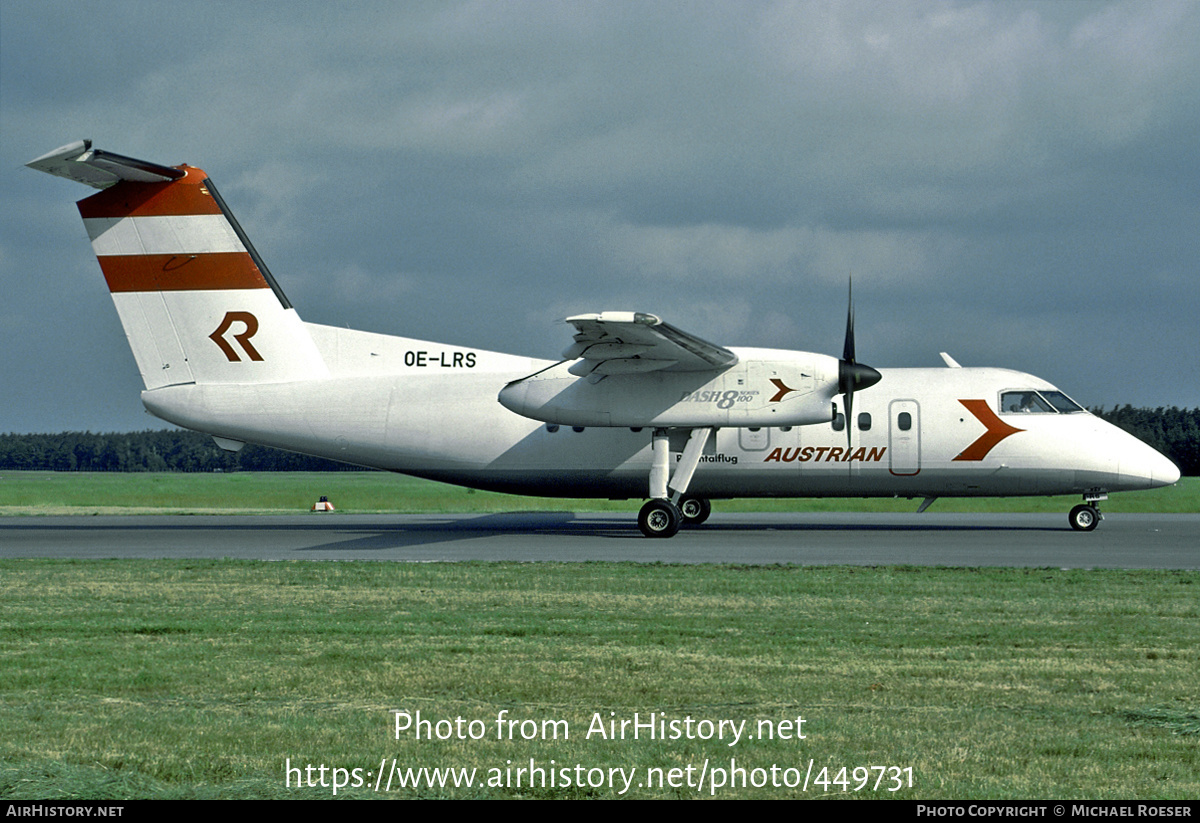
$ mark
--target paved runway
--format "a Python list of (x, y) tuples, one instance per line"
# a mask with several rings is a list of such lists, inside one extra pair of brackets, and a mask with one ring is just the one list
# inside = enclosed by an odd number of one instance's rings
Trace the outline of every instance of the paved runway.
[(803, 513), (714, 514), (710, 522), (665, 541), (642, 538), (632, 514), (577, 514), (566, 512), (422, 515), (171, 516), (23, 517), (0, 518), (0, 558), (242, 558), (268, 560), (495, 561), (611, 561), (689, 563), (999, 566), (1026, 567), (1200, 569), (1200, 515), (1111, 515), (1092, 533), (1073, 532), (1062, 514), (879, 514)]

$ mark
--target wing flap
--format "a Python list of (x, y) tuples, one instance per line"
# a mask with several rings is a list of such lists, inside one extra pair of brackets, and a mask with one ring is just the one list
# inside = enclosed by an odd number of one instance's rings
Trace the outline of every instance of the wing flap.
[(582, 358), (581, 362), (572, 366), (569, 372), (582, 377), (592, 373), (606, 375), (644, 373), (654, 371), (704, 371), (727, 368), (738, 362), (737, 355), (725, 348), (708, 342), (664, 322), (655, 315), (638, 312), (609, 312), (570, 316), (567, 321), (576, 327), (575, 343), (563, 353), (565, 359)]

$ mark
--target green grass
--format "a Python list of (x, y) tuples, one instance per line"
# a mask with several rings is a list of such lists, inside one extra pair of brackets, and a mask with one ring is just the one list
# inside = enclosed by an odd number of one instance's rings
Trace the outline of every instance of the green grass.
[[(1194, 798), (1200, 795), (1200, 576), (1196, 572), (559, 564), (434, 564), (0, 560), (0, 798), (127, 798), (332, 797), (332, 787), (286, 788), (284, 762), (375, 771), (384, 757), (406, 766), (477, 768), (481, 779), (536, 758), (540, 766), (663, 770), (739, 765), (747, 769), (827, 767), (884, 766), (911, 768), (914, 788), (855, 796), (917, 798)], [(783, 722), (803, 715), (805, 740), (602, 740), (583, 736), (596, 713), (605, 719), (657, 712), (677, 719)], [(401, 709), (433, 721), (478, 721), (490, 731), (484, 740), (395, 740), (393, 712)], [(388, 797), (614, 797), (610, 787), (396, 789)], [(501, 710), (511, 719), (569, 723), (568, 740), (495, 740), (491, 733)], [(800, 796), (798, 789), (720, 788), (718, 798)], [(693, 797), (686, 786), (634, 787), (625, 797)], [(380, 797), (359, 787), (339, 791), (338, 797)]]
[[(130, 513), (282, 513), (308, 510), (321, 495), (327, 495), (339, 511), (352, 513), (493, 512), (528, 510), (615, 511), (636, 512), (642, 501), (587, 500), (528, 497), (473, 491), (440, 483), (379, 472), (190, 474), (184, 473), (94, 473), (0, 472), (0, 515)], [(716, 511), (914, 511), (919, 503), (904, 499), (791, 498), (717, 501)], [(1113, 495), (1103, 506), (1106, 512), (1200, 512), (1200, 478), (1183, 478), (1176, 486), (1148, 491)], [(1066, 512), (1081, 499), (1076, 496), (1041, 498), (941, 499), (934, 504), (933, 512)]]
[[(846, 795), (916, 798), (1193, 798), (1200, 795), (1200, 611), (1195, 572), (674, 566), (609, 564), (426, 564), (0, 560), (0, 798), (140, 798), (331, 797), (332, 787), (287, 787), (285, 762), (376, 771), (383, 757), (405, 766), (477, 768), (481, 778), (529, 763), (592, 769), (678, 769), (683, 786), (634, 787), (625, 797), (691, 797), (701, 765), (808, 769), (835, 779), (842, 765), (912, 768), (914, 788)], [(490, 494), (381, 473), (291, 474), (71, 474), (6, 472), (0, 475), (0, 514), (301, 511), (324, 493), (344, 512), (462, 512), (555, 509), (636, 511), (639, 502), (558, 500)], [(585, 740), (592, 717), (630, 719), (634, 713), (778, 724), (804, 716), (806, 741)], [(395, 709), (432, 719), (492, 725), (496, 717), (569, 723), (571, 740), (394, 740)], [(912, 511), (914, 500), (721, 500), (717, 511)], [(395, 789), (388, 797), (613, 797), (607, 779), (603, 787), (509, 787)], [(1106, 511), (1196, 511), (1200, 481), (1188, 477), (1175, 487), (1111, 498)], [(937, 501), (936, 511), (1065, 511), (1076, 498)], [(799, 797), (797, 788), (719, 788), (718, 797)], [(337, 796), (379, 797), (364, 787)]]

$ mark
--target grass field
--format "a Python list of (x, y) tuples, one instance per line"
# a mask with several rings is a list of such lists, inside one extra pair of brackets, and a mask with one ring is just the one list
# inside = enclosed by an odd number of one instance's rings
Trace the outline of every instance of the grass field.
[[(313, 798), (342, 797), (798, 797), (1194, 799), (1200, 792), (1200, 573), (1096, 570), (685, 566), (618, 564), (433, 564), (7, 560), (0, 550), (0, 799)], [(1, 513), (298, 511), (326, 493), (343, 511), (505, 511), (517, 508), (636, 509), (640, 502), (542, 500), (479, 493), (377, 473), (286, 475), (115, 475), (3, 473)], [(1107, 511), (1195, 511), (1200, 485), (1191, 477), (1173, 488), (1112, 498)], [(721, 502), (723, 510), (915, 509), (914, 501), (787, 501)], [(937, 502), (938, 509), (1064, 511), (1075, 499)], [(672, 722), (670, 739), (607, 739), (596, 731), (635, 718)], [(398, 710), (409, 724), (420, 715), (427, 740), (395, 729)], [(464, 772), (408, 773), (419, 768), (475, 770), (470, 787), (453, 784)], [(380, 768), (393, 778), (391, 792), (373, 791)], [(398, 786), (402, 774), (422, 784)]]
[[(445, 564), (62, 561), (0, 561), (0, 798), (134, 798), (333, 797), (334, 768), (345, 769), (338, 797), (603, 797), (1194, 798), (1200, 795), (1200, 575), (1188, 572), (673, 566), (618, 564)], [(693, 738), (723, 720), (745, 724), (751, 739), (679, 739), (588, 739), (594, 721), (631, 720), (635, 713), (693, 722)], [(376, 771), (396, 767), (477, 769), (474, 785), (372, 790)], [(426, 740), (395, 732), (397, 710), (427, 720)], [(557, 785), (513, 785), (532, 758)], [(497, 734), (499, 717), (527, 722)], [(770, 785), (779, 783), (810, 777), (809, 788)]]
[[(284, 513), (308, 510), (321, 495), (327, 495), (339, 511), (352, 513), (489, 512), (528, 510), (616, 511), (637, 512), (642, 500), (622, 501), (528, 497), (473, 491), (436, 482), (379, 472), (289, 473), (96, 473), (0, 472), (0, 516), (40, 514), (199, 513)], [(713, 511), (915, 511), (919, 501), (900, 499), (823, 498), (717, 500)], [(1183, 478), (1176, 486), (1148, 491), (1114, 495), (1102, 505), (1106, 512), (1200, 512), (1200, 478)], [(932, 511), (1066, 512), (1081, 499), (1077, 496), (1040, 498), (940, 499)]]

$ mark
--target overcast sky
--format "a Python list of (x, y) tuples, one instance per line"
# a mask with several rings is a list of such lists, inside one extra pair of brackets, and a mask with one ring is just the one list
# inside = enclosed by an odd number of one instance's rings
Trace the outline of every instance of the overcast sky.
[(1200, 405), (1200, 2), (995, 3), (321, 2), (0, 1), (0, 432), (162, 428), (140, 408), (141, 382), (74, 204), (93, 190), (23, 168), (24, 162), (71, 141), (91, 137), (98, 148), (166, 164), (191, 163), (208, 171), (304, 320), (553, 359), (570, 341), (569, 314), (614, 309), (648, 311), (715, 343), (841, 353), (848, 277), (853, 274), (859, 359), (874, 366), (940, 366), (939, 350), (967, 365), (1003, 366), (1038, 374), (1086, 405)]

